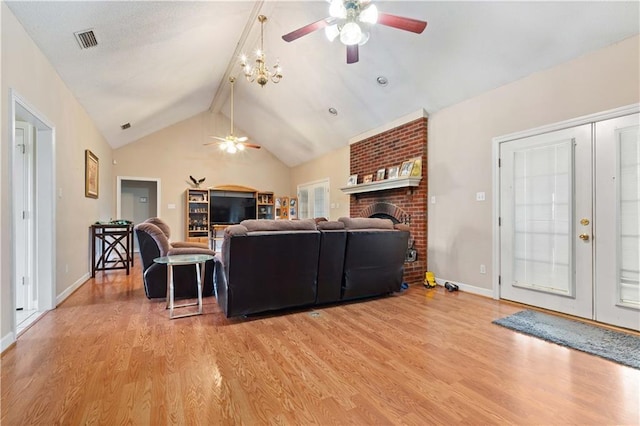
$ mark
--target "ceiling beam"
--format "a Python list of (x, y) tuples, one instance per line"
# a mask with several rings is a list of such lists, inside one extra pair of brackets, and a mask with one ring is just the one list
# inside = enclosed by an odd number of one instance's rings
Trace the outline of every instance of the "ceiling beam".
[(255, 2), (233, 54), (229, 61), (225, 72), (219, 84), (216, 92), (209, 107), (209, 112), (213, 114), (219, 113), (230, 94), (229, 77), (238, 74), (233, 70), (239, 68), (239, 58), (245, 50), (245, 45), (253, 46), (259, 41), (259, 32), (257, 32), (250, 37), (252, 31), (258, 21), (257, 17), (261, 14), (268, 16), (273, 9), (274, 5), (265, 4), (265, 0), (259, 0)]

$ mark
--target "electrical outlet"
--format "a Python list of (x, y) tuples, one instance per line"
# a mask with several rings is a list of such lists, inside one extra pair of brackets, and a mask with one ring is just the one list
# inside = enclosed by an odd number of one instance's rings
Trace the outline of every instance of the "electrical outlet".
[(431, 196), (430, 201), (431, 199), (431, 204), (435, 204), (436, 202), (436, 198), (435, 196)]
[(485, 192), (477, 192), (476, 195), (476, 201), (485, 201)]
[(480, 273), (482, 274), (486, 274), (486, 266), (483, 264), (481, 264), (480, 267)]

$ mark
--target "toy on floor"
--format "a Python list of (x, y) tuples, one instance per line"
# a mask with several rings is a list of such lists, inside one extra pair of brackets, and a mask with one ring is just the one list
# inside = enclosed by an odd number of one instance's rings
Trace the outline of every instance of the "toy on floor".
[(436, 284), (435, 277), (433, 272), (427, 272), (425, 273), (424, 286), (427, 288), (432, 288), (436, 287)]

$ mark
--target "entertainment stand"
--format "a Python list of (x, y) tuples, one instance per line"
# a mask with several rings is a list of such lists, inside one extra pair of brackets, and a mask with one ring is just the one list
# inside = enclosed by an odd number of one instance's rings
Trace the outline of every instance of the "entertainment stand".
[(251, 188), (234, 185), (226, 185), (203, 189), (186, 189), (186, 241), (205, 243), (209, 245), (212, 250), (217, 250), (222, 238), (222, 233), (227, 226), (238, 223), (246, 219), (274, 219), (274, 197), (273, 192), (261, 192)]

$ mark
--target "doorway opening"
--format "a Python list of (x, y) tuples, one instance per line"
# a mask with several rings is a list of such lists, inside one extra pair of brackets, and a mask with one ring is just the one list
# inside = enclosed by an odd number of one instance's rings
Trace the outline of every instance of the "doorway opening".
[(45, 117), (32, 107), (12, 89), (11, 94), (10, 113), (11, 121), (10, 146), (11, 161), (10, 168), (12, 199), (12, 287), (13, 293), (12, 304), (14, 316), (14, 334), (16, 338), (34, 322), (47, 311), (55, 307), (55, 129)]
[[(118, 176), (116, 192), (117, 190), (116, 211), (119, 219), (124, 219), (132, 221), (134, 226), (151, 217), (155, 217), (159, 216), (161, 203), (160, 196), (160, 179), (156, 178), (134, 177), (128, 177)], [(138, 245), (137, 238), (134, 237), (134, 251), (138, 251)]]

